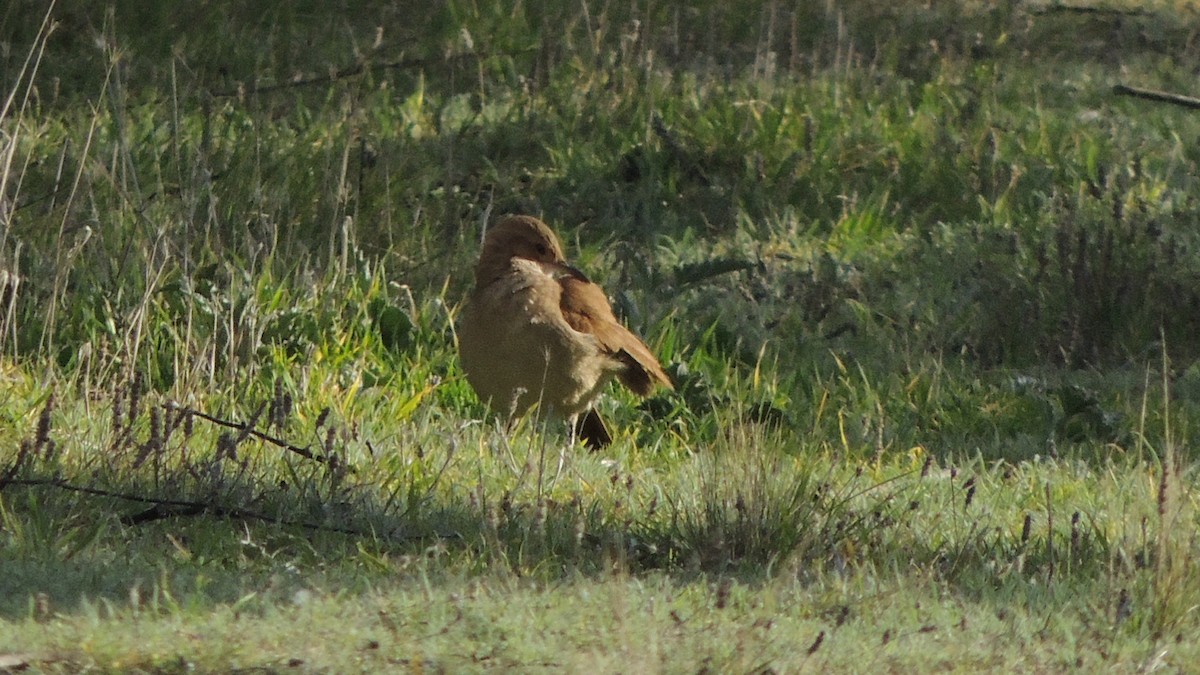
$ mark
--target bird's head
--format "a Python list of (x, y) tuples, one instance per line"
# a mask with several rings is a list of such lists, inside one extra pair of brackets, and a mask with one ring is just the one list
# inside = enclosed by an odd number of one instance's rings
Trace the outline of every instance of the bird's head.
[(490, 229), (486, 234), (476, 273), (476, 283), (487, 283), (496, 274), (506, 269), (513, 258), (522, 258), (537, 262), (566, 264), (561, 245), (553, 232), (546, 224), (534, 217), (520, 215), (507, 217)]

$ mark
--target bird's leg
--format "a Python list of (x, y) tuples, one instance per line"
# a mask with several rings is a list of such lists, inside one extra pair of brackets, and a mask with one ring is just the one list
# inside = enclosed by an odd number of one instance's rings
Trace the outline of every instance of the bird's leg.
[(580, 435), (579, 424), (579, 414), (577, 413), (568, 418), (568, 440), (567, 447), (574, 447)]
[(564, 469), (567, 450), (570, 448), (574, 448), (577, 442), (576, 421), (578, 414), (568, 417), (568, 443), (564, 446), (560, 447), (559, 459), (555, 477), (555, 483), (559, 479)]
[(572, 437), (578, 436), (591, 451), (597, 451), (611, 444), (613, 439), (603, 420), (594, 408), (590, 408), (571, 419)]

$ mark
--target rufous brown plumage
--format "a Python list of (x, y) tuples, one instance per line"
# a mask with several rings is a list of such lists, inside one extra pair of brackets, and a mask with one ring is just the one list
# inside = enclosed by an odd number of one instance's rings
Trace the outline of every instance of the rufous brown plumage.
[(518, 417), (537, 403), (542, 411), (570, 419), (589, 447), (601, 447), (611, 440), (602, 422), (590, 406), (612, 377), (640, 396), (648, 396), (659, 385), (671, 388), (671, 381), (650, 349), (617, 320), (602, 289), (566, 262), (558, 238), (544, 222), (529, 216), (509, 216), (487, 232), (475, 273), (475, 286), (461, 312), (458, 328), (460, 360), (469, 382), (482, 400), (499, 413)]

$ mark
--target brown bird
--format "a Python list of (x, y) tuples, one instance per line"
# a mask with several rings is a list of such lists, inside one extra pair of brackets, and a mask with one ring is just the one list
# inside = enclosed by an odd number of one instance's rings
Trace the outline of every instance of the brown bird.
[(567, 265), (558, 239), (546, 223), (529, 216), (508, 216), (487, 232), (475, 273), (475, 286), (462, 310), (458, 330), (460, 360), (466, 377), (480, 398), (496, 411), (516, 418), (537, 403), (541, 411), (570, 420), (573, 432), (594, 450), (610, 443), (612, 438), (591, 404), (612, 377), (640, 396), (648, 396), (659, 384), (672, 389), (672, 383), (651, 351), (639, 338), (618, 322), (602, 289), (581, 272)]

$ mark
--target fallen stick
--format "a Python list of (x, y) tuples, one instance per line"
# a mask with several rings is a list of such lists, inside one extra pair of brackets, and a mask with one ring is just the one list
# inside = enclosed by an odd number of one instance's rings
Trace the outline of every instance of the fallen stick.
[[(169, 411), (180, 410), (187, 414), (193, 415), (216, 425), (238, 430), (241, 435), (234, 441), (235, 445), (239, 444), (247, 438), (252, 437), (314, 461), (327, 464), (334, 464), (337, 460), (328, 455), (319, 455), (306, 448), (302, 448), (291, 444), (285, 441), (254, 429), (259, 413), (255, 413), (254, 420), (248, 423), (234, 422), (216, 417), (195, 409), (180, 405), (174, 402), (163, 403), (163, 408)], [(352, 474), (356, 471), (354, 467), (347, 467)]]
[(1193, 109), (1200, 109), (1200, 98), (1191, 97), (1172, 93), (1132, 87), (1121, 84), (1113, 86), (1113, 94), (1122, 95), (1173, 104)]

